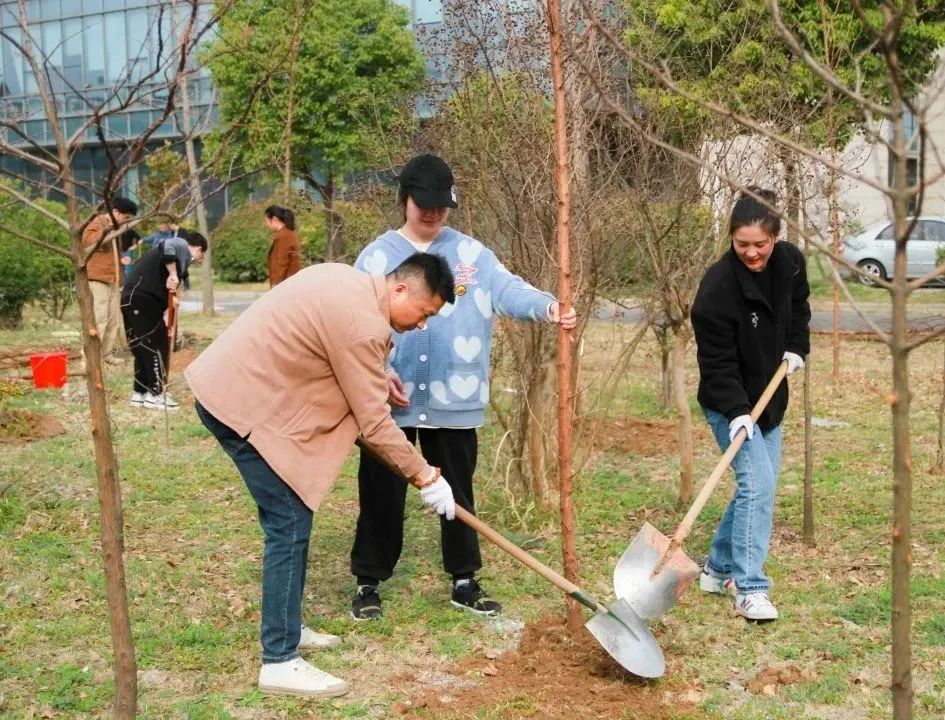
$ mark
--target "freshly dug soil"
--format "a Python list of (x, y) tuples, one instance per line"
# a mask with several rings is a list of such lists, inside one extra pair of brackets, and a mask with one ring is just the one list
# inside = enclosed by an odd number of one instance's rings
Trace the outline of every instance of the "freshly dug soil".
[(545, 618), (524, 628), (520, 649), (503, 653), (493, 658), (483, 655), (465, 658), (453, 668), (452, 673), (475, 686), (428, 689), (423, 695), (392, 706), (391, 715), (418, 718), (466, 718), (483, 709), (493, 709), (495, 717), (510, 720), (523, 718), (571, 720), (626, 718), (630, 720), (667, 720), (672, 717), (664, 703), (666, 692), (663, 681), (645, 681), (627, 672), (615, 662), (584, 628), (573, 640), (569, 635), (563, 618)]
[(596, 431), (594, 445), (598, 450), (610, 450), (642, 456), (656, 456), (672, 454), (678, 452), (677, 423), (674, 421), (655, 419), (642, 419), (625, 417), (600, 421)]
[(50, 415), (43, 414), (20, 408), (0, 408), (0, 442), (13, 443), (25, 443), (35, 440), (52, 437), (64, 433), (65, 429), (60, 422)]

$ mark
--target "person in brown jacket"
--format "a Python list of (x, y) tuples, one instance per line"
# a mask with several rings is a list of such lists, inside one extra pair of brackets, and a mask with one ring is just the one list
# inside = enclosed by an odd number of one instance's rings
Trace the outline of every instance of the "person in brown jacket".
[(86, 267), (93, 300), (93, 310), (103, 358), (107, 363), (119, 363), (119, 359), (114, 354), (122, 321), (120, 305), (120, 295), (122, 282), (121, 251), (118, 245), (120, 233), (105, 242), (100, 242), (107, 234), (128, 222), (137, 214), (137, 205), (125, 197), (116, 197), (111, 200), (111, 215), (107, 212), (96, 217), (84, 229), (82, 239), (86, 249), (95, 248), (88, 259)]
[(266, 224), (274, 234), (273, 241), (268, 254), (268, 269), (270, 288), (274, 287), (301, 270), (302, 265), (301, 242), (295, 231), (295, 221), (294, 214), (291, 210), (279, 206), (271, 205), (265, 209)]
[(444, 257), (419, 252), (407, 258), (387, 275), (371, 275), (342, 264), (324, 264), (308, 267), (261, 297), (244, 312), (189, 366), (185, 374), (195, 396), (197, 414), (236, 465), (258, 507), (258, 518), (264, 534), (261, 623), (262, 665), (258, 681), (261, 692), (313, 696), (336, 696), (348, 691), (348, 683), (308, 664), (298, 650), (336, 646), (341, 639), (302, 626), (302, 603), (313, 514), (331, 487), (359, 433), (387, 463), (419, 488), (423, 502), (451, 521), (456, 511), (451, 488), (437, 468), (430, 466), (397, 426), (390, 413), (385, 366), (392, 347), (391, 328), (399, 332), (420, 328), (448, 302), (455, 302), (454, 279)]

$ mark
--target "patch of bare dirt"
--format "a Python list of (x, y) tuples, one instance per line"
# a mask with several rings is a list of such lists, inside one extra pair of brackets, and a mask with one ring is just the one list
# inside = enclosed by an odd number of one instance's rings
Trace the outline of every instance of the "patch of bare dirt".
[(758, 694), (776, 695), (780, 687), (804, 681), (812, 681), (817, 679), (817, 673), (811, 669), (799, 667), (793, 663), (788, 662), (762, 668), (755, 677), (748, 681), (747, 686), (748, 691)]
[(595, 446), (601, 450), (614, 450), (624, 453), (630, 453), (641, 456), (656, 456), (676, 453), (678, 448), (677, 425), (675, 421), (656, 419), (642, 419), (625, 417), (599, 421), (595, 434)]
[(665, 689), (662, 683), (645, 681), (628, 673), (614, 661), (589, 633), (584, 631), (576, 638), (570, 637), (562, 618), (547, 618), (525, 627), (519, 649), (499, 654), (488, 652), (462, 659), (450, 673), (475, 681), (475, 685), (459, 688), (429, 688), (421, 695), (392, 706), (390, 715), (420, 718), (466, 718), (478, 710), (500, 707), (502, 719), (533, 718), (561, 720), (626, 718), (630, 720), (662, 720), (673, 717), (664, 703)]
[(21, 444), (35, 440), (49, 438), (65, 433), (65, 429), (60, 422), (50, 415), (34, 412), (28, 409), (16, 408), (0, 408), (0, 442)]
[(200, 353), (196, 348), (186, 346), (173, 353), (170, 359), (170, 366), (172, 372), (182, 371), (188, 367), (190, 363), (196, 359)]

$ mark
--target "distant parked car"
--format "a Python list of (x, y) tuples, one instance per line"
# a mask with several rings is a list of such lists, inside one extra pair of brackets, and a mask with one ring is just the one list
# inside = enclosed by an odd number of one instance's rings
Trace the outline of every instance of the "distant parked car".
[[(894, 227), (890, 221), (884, 220), (873, 225), (857, 235), (845, 238), (841, 246), (841, 255), (866, 273), (862, 275), (857, 274), (857, 279), (864, 284), (871, 286), (875, 285), (874, 278), (887, 279), (893, 271), (895, 244)], [(937, 266), (936, 259), (939, 248), (945, 248), (945, 217), (929, 216), (919, 218), (906, 246), (907, 274), (909, 278), (919, 277), (931, 271)]]

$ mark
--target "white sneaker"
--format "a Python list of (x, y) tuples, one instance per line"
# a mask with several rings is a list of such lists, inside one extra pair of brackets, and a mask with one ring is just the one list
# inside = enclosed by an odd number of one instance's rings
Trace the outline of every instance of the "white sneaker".
[(258, 688), (262, 693), (320, 697), (333, 697), (345, 694), (349, 689), (348, 683), (313, 666), (301, 658), (296, 658), (287, 662), (263, 664), (259, 674)]
[(300, 642), (298, 646), (298, 650), (319, 649), (326, 649), (338, 646), (341, 642), (341, 638), (334, 635), (317, 632), (303, 625), (301, 629), (301, 635)]
[(771, 601), (766, 592), (762, 591), (747, 593), (736, 593), (734, 604), (734, 609), (737, 614), (750, 620), (761, 621), (773, 621), (779, 619), (779, 613)]
[(132, 394), (130, 403), (132, 407), (142, 407), (144, 404), (146, 396), (145, 393), (135, 391)]
[(735, 594), (735, 589), (734, 581), (731, 577), (727, 578), (721, 578), (711, 574), (704, 569), (700, 575), (699, 582), (700, 589), (704, 592), (712, 594), (722, 595)]
[(156, 395), (149, 392), (144, 397), (143, 406), (150, 409), (165, 410), (171, 410), (179, 407), (179, 403), (174, 400), (164, 392)]

